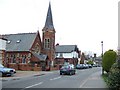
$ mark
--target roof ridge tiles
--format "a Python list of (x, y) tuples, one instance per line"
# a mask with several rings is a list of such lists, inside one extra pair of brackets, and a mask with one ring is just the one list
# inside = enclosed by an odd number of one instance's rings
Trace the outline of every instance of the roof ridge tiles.
[(3, 36), (10, 35), (18, 35), (29, 34), (36, 34), (38, 32), (32, 32), (28, 33), (20, 33), (8, 34), (3, 34)]

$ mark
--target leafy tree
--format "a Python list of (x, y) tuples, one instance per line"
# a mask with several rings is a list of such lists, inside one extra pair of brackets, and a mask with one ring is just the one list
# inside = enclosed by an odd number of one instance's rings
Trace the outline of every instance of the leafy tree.
[(118, 63), (114, 63), (111, 68), (109, 74), (108, 79), (108, 83), (107, 81), (109, 88), (113, 88), (117, 90), (120, 90), (120, 64)]
[(109, 50), (105, 52), (103, 56), (102, 62), (102, 66), (104, 70), (108, 73), (109, 72), (112, 65), (116, 62), (117, 54), (116, 52), (112, 50)]

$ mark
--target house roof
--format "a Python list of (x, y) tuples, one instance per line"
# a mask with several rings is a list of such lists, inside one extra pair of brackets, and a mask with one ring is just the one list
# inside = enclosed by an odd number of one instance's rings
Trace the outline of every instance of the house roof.
[(23, 33), (19, 34), (9, 34), (3, 35), (5, 39), (6, 37), (7, 40), (6, 51), (29, 51), (29, 50), (31, 47), (36, 37), (37, 33)]
[(53, 21), (52, 16), (51, 5), (49, 1), (48, 13), (47, 11), (47, 13), (46, 20), (44, 28), (53, 29), (54, 29)]
[(73, 51), (78, 51), (77, 45), (57, 45), (55, 49), (56, 49), (56, 53), (69, 53)]
[(47, 59), (47, 55), (43, 54), (40, 54), (32, 53), (33, 55), (39, 59), (39, 60), (44, 61)]

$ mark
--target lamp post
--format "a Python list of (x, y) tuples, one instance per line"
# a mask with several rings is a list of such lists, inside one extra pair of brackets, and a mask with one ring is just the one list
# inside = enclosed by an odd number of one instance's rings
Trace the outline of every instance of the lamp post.
[(103, 41), (101, 41), (102, 53), (102, 59), (103, 57)]
[[(102, 61), (103, 59), (103, 41), (101, 41), (101, 43), (102, 53), (101, 57), (102, 55)], [(102, 74), (104, 74), (104, 70), (102, 66)]]

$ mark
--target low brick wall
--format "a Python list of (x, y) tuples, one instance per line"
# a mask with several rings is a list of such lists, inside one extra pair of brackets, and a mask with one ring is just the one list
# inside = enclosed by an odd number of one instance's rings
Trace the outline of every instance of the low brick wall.
[[(35, 63), (34, 67), (28, 64), (10, 64), (6, 67), (13, 68), (16, 70), (27, 71), (42, 71), (42, 67), (40, 67), (36, 64)], [(57, 66), (52, 67), (51, 66), (49, 70), (48, 69), (46, 66), (46, 71), (49, 71), (50, 69), (50, 71), (55, 70), (59, 70), (60, 69), (60, 65), (55, 65)]]
[(59, 70), (60, 68), (60, 66), (58, 65), (54, 66), (56, 67), (51, 67), (50, 70)]
[(33, 68), (31, 65), (27, 64), (8, 64), (7, 67), (12, 68), (16, 69), (15, 70), (28, 71), (41, 71), (41, 67), (38, 67), (36, 64)]

